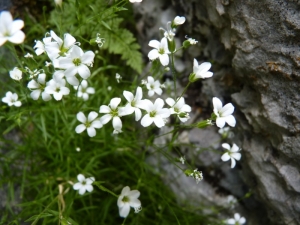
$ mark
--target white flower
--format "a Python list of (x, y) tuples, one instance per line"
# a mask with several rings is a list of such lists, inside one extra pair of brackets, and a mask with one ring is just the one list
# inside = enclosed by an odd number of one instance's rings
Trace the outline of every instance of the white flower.
[(47, 61), (45, 61), (45, 66), (48, 67), (52, 65), (52, 63)]
[(70, 91), (69, 88), (65, 87), (66, 81), (64, 79), (56, 77), (53, 78), (53, 79), (48, 82), (46, 87), (45, 90), (46, 93), (51, 94), (53, 95), (54, 99), (58, 101), (62, 99), (63, 95), (68, 95)]
[(64, 0), (54, 0), (55, 4), (61, 7), (62, 5), (62, 1)]
[(67, 56), (72, 50), (73, 52), (73, 47), (75, 46), (76, 40), (72, 35), (68, 34), (69, 33), (64, 34), (64, 40), (57, 36), (54, 31), (50, 31), (51, 38), (55, 41), (48, 42), (45, 45), (45, 49), (50, 59), (53, 60), (61, 56)]
[(1, 46), (7, 41), (11, 42), (15, 44), (22, 44), (25, 38), (25, 34), (20, 30), (23, 28), (24, 24), (25, 23), (21, 20), (20, 19), (16, 20), (13, 21), (12, 15), (7, 11), (2, 11), (0, 14), (0, 46)]
[(14, 106), (19, 107), (23, 104), (19, 101), (18, 100), (18, 95), (15, 93), (13, 93), (9, 91), (6, 94), (6, 96), (2, 98), (2, 102), (6, 103), (7, 104), (9, 105), (7, 106)]
[(141, 0), (128, 0), (132, 3), (138, 2), (138, 3), (143, 1)]
[(232, 225), (241, 225), (245, 223), (246, 221), (246, 219), (245, 218), (240, 216), (239, 213), (235, 213), (234, 216), (235, 217), (227, 220), (227, 224)]
[(160, 30), (164, 31), (164, 37), (168, 39), (171, 43), (173, 40), (175, 35), (176, 29), (174, 28), (172, 28), (172, 24), (171, 21), (168, 21), (167, 24), (167, 30), (161, 27)]
[(73, 187), (74, 190), (79, 190), (79, 194), (82, 195), (86, 192), (86, 191), (91, 192), (93, 191), (93, 187), (92, 184), (95, 180), (95, 178), (93, 177), (85, 178), (85, 176), (81, 174), (78, 174), (77, 178), (79, 182), (74, 184)]
[(96, 37), (95, 41), (98, 45), (99, 48), (101, 48), (105, 42), (105, 39), (100, 37), (100, 35), (101, 34), (97, 33), (97, 37)]
[(233, 127), (236, 125), (236, 121), (233, 115), (230, 114), (232, 114), (234, 110), (234, 106), (230, 103), (226, 104), (223, 108), (222, 105), (223, 105), (219, 98), (215, 97), (214, 97), (212, 101), (213, 101), (213, 105), (214, 107), (213, 111), (217, 118), (216, 119), (216, 124), (219, 128), (223, 128), (225, 125), (225, 123)]
[(181, 97), (178, 101), (178, 98), (176, 103), (175, 100), (171, 98), (167, 98), (166, 101), (167, 104), (171, 107), (170, 110), (171, 114), (177, 114), (177, 115), (181, 122), (186, 122), (189, 118), (189, 114), (187, 113), (191, 112), (191, 107), (189, 105), (185, 104), (185, 101), (183, 97)]
[(88, 67), (86, 66), (90, 66), (93, 62), (95, 54), (91, 51), (88, 51), (84, 53), (81, 48), (75, 45), (74, 47), (73, 45), (72, 51), (68, 57), (63, 57), (59, 59), (59, 67), (63, 69), (66, 69), (65, 74), (66, 77), (70, 77), (74, 76), (78, 73), (83, 79), (87, 79), (90, 75), (90, 71)]
[(119, 209), (119, 213), (120, 217), (126, 218), (128, 215), (130, 211), (130, 207), (133, 207), (137, 212), (136, 208), (137, 209), (140, 211), (141, 205), (141, 203), (139, 199), (140, 193), (138, 190), (129, 190), (131, 189), (127, 186), (123, 188), (121, 193), (119, 197), (118, 198), (117, 204)]
[(181, 16), (176, 16), (174, 19), (173, 23), (176, 25), (182, 25), (185, 21), (186, 20), (184, 16), (180, 17)]
[(128, 111), (128, 114), (133, 114), (131, 113), (135, 112), (135, 120), (137, 121), (141, 119), (142, 114), (140, 109), (143, 103), (142, 96), (143, 96), (142, 89), (141, 87), (137, 87), (136, 93), (135, 97), (132, 92), (127, 91), (123, 91), (123, 94), (126, 99), (128, 102), (125, 107)]
[(142, 107), (144, 109), (147, 111), (147, 114), (142, 118), (141, 123), (142, 126), (147, 127), (151, 125), (154, 122), (156, 126), (160, 128), (164, 126), (165, 124), (165, 119), (169, 117), (170, 115), (170, 110), (166, 108), (163, 108), (164, 104), (164, 102), (162, 99), (158, 98), (156, 98), (154, 105), (150, 100), (146, 99), (145, 98), (144, 103)]
[(154, 78), (150, 76), (148, 76), (146, 84), (146, 86), (148, 90), (148, 96), (150, 97), (154, 95), (154, 93), (158, 94), (159, 95), (163, 94), (162, 93), (161, 85), (159, 81), (158, 80), (154, 80)]
[(88, 87), (88, 82), (86, 80), (82, 80), (81, 84), (78, 86), (74, 86), (74, 87), (77, 91), (77, 96), (81, 98), (83, 98), (84, 101), (88, 100), (89, 96), (89, 94), (93, 94), (95, 93), (95, 89), (92, 87)]
[(26, 58), (33, 58), (33, 55), (29, 53), (27, 53), (23, 56)]
[(200, 181), (204, 180), (203, 179), (203, 176), (202, 171), (198, 171), (197, 167), (192, 173), (191, 172), (189, 176), (194, 178), (196, 182), (197, 185)]
[(107, 123), (112, 119), (114, 121), (112, 121), (114, 129), (113, 133), (118, 133), (122, 132), (122, 122), (120, 118), (122, 116), (127, 115), (129, 114), (127, 110), (126, 111), (124, 107), (118, 107), (121, 101), (121, 98), (113, 98), (108, 106), (104, 105), (101, 106), (99, 112), (102, 113), (106, 113), (106, 115), (103, 115), (100, 119), (100, 121), (103, 125)]
[(179, 159), (180, 162), (184, 165), (186, 160), (185, 156), (181, 156)]
[(185, 37), (186, 39), (187, 37), (187, 41), (191, 44), (189, 45), (194, 45), (198, 43), (198, 41), (192, 38), (188, 38), (187, 34)]
[(15, 66), (13, 70), (9, 72), (11, 78), (15, 80), (19, 80), (18, 81), (22, 79), (22, 71), (20, 70), (16, 67)]
[[(40, 55), (46, 51), (45, 49), (45, 45), (51, 42), (52, 38), (53, 37), (45, 37), (44, 39), (43, 37), (43, 42), (41, 41), (35, 41), (36, 43), (34, 47), (33, 47), (35, 50), (36, 55)], [(47, 34), (49, 34), (48, 32)]]
[(148, 54), (148, 56), (150, 60), (154, 60), (158, 58), (163, 66), (167, 66), (169, 63), (169, 58), (168, 54), (170, 54), (170, 52), (168, 48), (168, 45), (167, 38), (163, 37), (165, 38), (162, 38), (161, 42), (160, 42), (156, 40), (152, 40), (149, 42), (149, 46), (154, 48)]
[(213, 76), (213, 73), (209, 71), (208, 71), (211, 67), (211, 63), (207, 62), (205, 62), (200, 65), (198, 65), (198, 63), (196, 59), (194, 59), (193, 72), (190, 76), (190, 81), (192, 82), (196, 81), (196, 80), (201, 78), (203, 79), (208, 78)]
[(231, 159), (231, 168), (234, 168), (236, 164), (236, 159), (238, 162), (241, 158), (241, 153), (238, 153), (239, 149), (240, 150), (238, 146), (235, 144), (231, 145), (233, 146), (231, 148), (230, 145), (226, 143), (223, 143), (222, 146), (224, 148), (228, 151), (221, 156), (222, 161), (229, 161), (227, 160)]
[(26, 70), (29, 74), (29, 79), (32, 79), (36, 77), (41, 73), (44, 73), (44, 70), (41, 69), (41, 70), (36, 69), (32, 71), (33, 70), (31, 70), (27, 67), (25, 67)]
[(93, 111), (92, 112), (91, 111), (86, 119), (85, 115), (81, 112), (77, 113), (77, 119), (83, 124), (78, 125), (75, 129), (76, 133), (82, 133), (86, 128), (87, 130), (87, 132), (90, 137), (94, 137), (96, 135), (96, 131), (95, 128), (100, 128), (103, 126), (101, 122), (97, 119), (98, 113), (97, 113)]
[(119, 83), (122, 78), (120, 74), (116, 73), (116, 79), (118, 83)]
[(38, 76), (37, 81), (33, 80), (30, 81), (27, 86), (29, 89), (33, 90), (30, 95), (33, 100), (37, 100), (42, 92), (42, 98), (44, 101), (48, 101), (51, 100), (51, 96), (49, 93), (45, 92), (46, 80), (46, 74), (42, 73)]

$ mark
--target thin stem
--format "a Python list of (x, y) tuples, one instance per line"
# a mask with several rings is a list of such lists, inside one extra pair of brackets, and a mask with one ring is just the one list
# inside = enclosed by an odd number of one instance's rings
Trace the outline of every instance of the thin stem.
[(175, 100), (177, 96), (176, 92), (177, 94), (176, 81), (176, 73), (174, 63), (174, 53), (171, 53), (171, 72), (173, 76), (174, 88)]
[(119, 195), (117, 195), (105, 187), (100, 184), (96, 182), (94, 184), (101, 190), (109, 193), (115, 197), (117, 197), (118, 199)]

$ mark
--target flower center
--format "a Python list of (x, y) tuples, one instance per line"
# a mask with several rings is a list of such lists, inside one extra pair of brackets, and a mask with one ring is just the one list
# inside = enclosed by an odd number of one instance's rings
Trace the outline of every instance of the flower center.
[(55, 90), (55, 92), (60, 92), (60, 87), (57, 87)]
[(177, 113), (179, 113), (179, 109), (176, 107), (174, 107), (174, 111)]
[(161, 47), (158, 51), (159, 54), (163, 55), (165, 52), (166, 51), (162, 48)]
[(74, 61), (72, 62), (76, 65), (74, 66), (79, 66), (81, 63), (81, 59), (80, 58), (76, 58), (72, 60)]
[(118, 114), (118, 110), (116, 109), (111, 109), (110, 115), (111, 113), (112, 117), (118, 117), (119, 115)]
[(134, 100), (131, 102), (131, 106), (134, 107), (135, 107), (136, 103)]
[[(89, 128), (91, 126), (91, 122), (87, 121), (85, 124), (86, 128)], [(84, 182), (85, 182), (85, 181), (84, 180)]]
[(128, 196), (124, 196), (122, 200), (124, 202), (129, 202), (130, 200)]
[(157, 113), (156, 111), (153, 111), (149, 113), (150, 117), (155, 117)]

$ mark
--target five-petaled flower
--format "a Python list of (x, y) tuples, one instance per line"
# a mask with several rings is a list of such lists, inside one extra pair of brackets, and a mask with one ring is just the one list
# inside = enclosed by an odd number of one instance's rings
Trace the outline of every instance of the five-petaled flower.
[(177, 114), (177, 115), (181, 122), (186, 122), (189, 118), (189, 112), (191, 112), (191, 107), (189, 105), (185, 104), (185, 101), (183, 97), (179, 98), (181, 99), (177, 99), (177, 103), (174, 99), (170, 98), (168, 98), (166, 99), (166, 103), (171, 107), (170, 110), (171, 114)]
[(131, 113), (135, 112), (135, 120), (137, 121), (141, 119), (142, 113), (140, 109), (143, 104), (142, 96), (143, 97), (142, 89), (141, 87), (137, 87), (136, 93), (135, 97), (132, 92), (127, 91), (123, 91), (123, 94), (126, 99), (128, 102), (125, 107), (128, 112), (128, 114), (133, 114)]
[(9, 105), (7, 106), (13, 106), (20, 107), (22, 105), (20, 101), (18, 101), (18, 95), (15, 93), (13, 93), (9, 91), (6, 94), (6, 96), (2, 98), (2, 102), (6, 103), (7, 104)]
[(164, 102), (162, 99), (158, 98), (157, 98), (154, 103), (154, 105), (150, 100), (146, 99), (145, 98), (142, 108), (147, 111), (147, 114), (142, 118), (141, 123), (142, 126), (147, 127), (151, 125), (154, 122), (157, 127), (160, 128), (164, 126), (165, 124), (165, 119), (169, 117), (170, 115), (170, 110), (166, 108), (163, 108), (164, 104)]
[(234, 216), (234, 218), (229, 219), (226, 221), (228, 225), (241, 225), (245, 223), (246, 221), (247, 220), (243, 217), (241, 217), (239, 213), (235, 213)]
[(12, 15), (7, 11), (2, 11), (0, 14), (0, 46), (1, 46), (7, 41), (11, 42), (15, 44), (22, 44), (25, 38), (25, 34), (20, 30), (23, 28), (24, 24), (25, 23), (21, 20), (20, 19), (16, 20), (13, 21)]
[(105, 113), (107, 115), (103, 115), (100, 119), (100, 120), (103, 125), (107, 123), (112, 119), (114, 121), (112, 121), (114, 129), (113, 133), (116, 134), (122, 132), (122, 122), (120, 118), (122, 116), (130, 114), (129, 110), (126, 110), (126, 107), (118, 107), (121, 101), (121, 98), (112, 98), (109, 105), (104, 105), (100, 106), (100, 108), (99, 112), (101, 113)]
[(160, 95), (162, 94), (161, 82), (160, 84), (159, 80), (153, 80), (155, 79), (151, 76), (148, 76), (146, 84), (146, 86), (148, 90), (148, 96), (150, 97), (154, 95), (155, 92), (157, 94)]
[(141, 210), (141, 203), (139, 199), (140, 193), (138, 190), (129, 190), (131, 189), (127, 186), (123, 188), (121, 193), (119, 197), (118, 198), (117, 204), (119, 209), (119, 213), (120, 217), (126, 218), (128, 215), (130, 211), (130, 207), (133, 207), (137, 213), (138, 212)]
[(199, 79), (201, 78), (203, 79), (208, 78), (213, 76), (213, 73), (209, 71), (208, 71), (211, 67), (211, 63), (207, 62), (205, 62), (199, 65), (196, 59), (194, 59), (193, 72), (190, 76), (189, 78), (190, 82), (194, 82)]
[(212, 99), (213, 103), (213, 107), (214, 107), (213, 111), (216, 117), (216, 124), (219, 128), (223, 128), (225, 126), (225, 122), (226, 123), (232, 127), (233, 127), (236, 125), (236, 121), (233, 115), (230, 114), (232, 114), (234, 110), (234, 106), (230, 103), (226, 104), (223, 108), (223, 105), (220, 99), (216, 97), (215, 97)]
[(95, 128), (100, 128), (103, 126), (101, 122), (97, 119), (98, 113), (97, 113), (93, 111), (92, 112), (91, 111), (86, 119), (86, 116), (81, 112), (80, 111), (77, 115), (77, 119), (83, 124), (78, 125), (75, 129), (76, 133), (82, 133), (86, 128), (87, 130), (87, 132), (90, 137), (94, 137), (96, 135), (96, 131)]
[(241, 158), (241, 153), (237, 152), (241, 149), (234, 143), (231, 148), (230, 145), (226, 143), (223, 143), (222, 146), (224, 148), (227, 150), (221, 157), (222, 161), (229, 161), (227, 160), (231, 159), (231, 168), (234, 168), (236, 164), (236, 159), (238, 162)]
[(160, 42), (156, 40), (152, 40), (149, 42), (149, 46), (154, 48), (148, 54), (148, 56), (150, 60), (154, 60), (158, 58), (163, 66), (167, 66), (169, 63), (169, 58), (168, 54), (170, 54), (170, 52), (168, 48), (168, 44), (167, 39), (165, 36), (164, 38), (162, 38), (161, 42)]
[(27, 87), (32, 90), (31, 94), (30, 95), (33, 100), (37, 100), (42, 92), (42, 98), (44, 101), (48, 101), (51, 100), (51, 95), (45, 91), (46, 81), (46, 74), (44, 73), (40, 73), (37, 79), (38, 80), (32, 80), (28, 83)]
[(81, 84), (78, 86), (74, 86), (74, 87), (77, 91), (77, 95), (79, 98), (83, 98), (84, 101), (87, 101), (89, 97), (89, 94), (93, 94), (95, 93), (95, 89), (92, 87), (88, 87), (88, 82), (86, 80), (82, 80)]
[(75, 190), (79, 190), (79, 194), (82, 195), (86, 192), (86, 191), (91, 192), (93, 191), (93, 187), (92, 184), (95, 180), (95, 178), (93, 177), (85, 178), (85, 176), (81, 174), (78, 174), (77, 178), (79, 182), (78, 182), (73, 185), (73, 189)]

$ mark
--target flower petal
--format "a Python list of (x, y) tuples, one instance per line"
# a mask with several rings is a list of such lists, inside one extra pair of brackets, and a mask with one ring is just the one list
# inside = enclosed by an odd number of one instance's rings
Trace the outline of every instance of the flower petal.
[(125, 204), (124, 206), (119, 208), (119, 213), (120, 217), (126, 218), (128, 215), (130, 211), (130, 205), (129, 204)]
[(235, 127), (236, 123), (235, 117), (232, 115), (228, 115), (230, 116), (227, 116), (224, 118), (228, 125), (232, 127)]
[(91, 126), (87, 128), (87, 132), (90, 137), (92, 137), (96, 136), (96, 131), (94, 127)]
[(77, 113), (77, 120), (78, 120), (83, 123), (86, 123), (86, 118), (84, 114), (82, 113), (84, 112), (81, 112)]
[(225, 153), (221, 156), (221, 160), (223, 161), (227, 161), (231, 158), (227, 152)]
[(83, 124), (78, 125), (75, 129), (75, 132), (78, 133), (82, 133), (86, 128), (87, 127)]
[(150, 126), (153, 122), (153, 118), (148, 115), (150, 114), (146, 114), (142, 119), (141, 121), (141, 125), (144, 127), (146, 127)]

